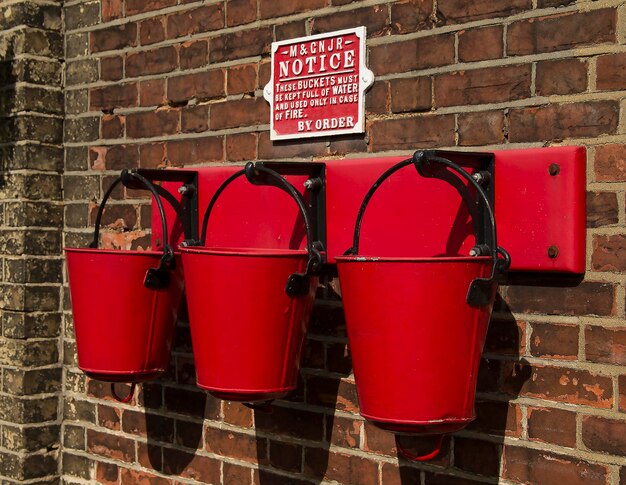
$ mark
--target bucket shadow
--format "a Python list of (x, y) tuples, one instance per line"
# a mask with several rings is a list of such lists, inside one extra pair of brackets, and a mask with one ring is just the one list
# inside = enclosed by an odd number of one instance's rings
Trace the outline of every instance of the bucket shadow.
[[(502, 464), (504, 437), (521, 435), (521, 409), (513, 401), (517, 398), (524, 384), (532, 376), (532, 367), (521, 355), (525, 347), (525, 329), (522, 323), (517, 322), (505, 302), (497, 295), (479, 370), (475, 405), (476, 419), (464, 430), (445, 437), (440, 455), (427, 463), (429, 469), (425, 472), (425, 482), (421, 482), (420, 464), (408, 460), (399, 452), (399, 475), (401, 485), (412, 485), (416, 484), (437, 485), (461, 483), (467, 484), (484, 482), (468, 479), (455, 479), (447, 474), (453, 471), (498, 478)], [(434, 437), (399, 437), (400, 444), (412, 453), (423, 454), (433, 449)]]
[[(276, 401), (271, 407), (271, 412), (254, 411), (254, 420), (257, 444), (257, 457), (260, 467), (256, 475), (258, 485), (305, 485), (318, 484), (328, 480), (329, 450), (331, 444), (359, 447), (359, 434), (357, 430), (346, 432), (346, 427), (339, 423), (343, 418), (334, 417), (335, 409), (357, 411), (356, 392), (353, 385), (341, 380), (352, 373), (352, 364), (347, 349), (347, 336), (343, 311), (338, 296), (329, 285), (319, 287), (308, 333), (309, 337), (304, 343), (302, 368), (297, 389), (282, 400)], [(281, 471), (299, 475), (301, 479), (283, 475)], [(337, 433), (339, 425), (343, 430)]]

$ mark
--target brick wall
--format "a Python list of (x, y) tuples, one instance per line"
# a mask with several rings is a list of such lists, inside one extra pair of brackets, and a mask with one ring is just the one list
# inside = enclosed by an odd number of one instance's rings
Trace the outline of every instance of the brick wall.
[(33, 483), (50, 483), (58, 481), (62, 367), (59, 348), (62, 323), (62, 266), (61, 249), (63, 218), (61, 175), (63, 161), (62, 22), (61, 2), (0, 1), (0, 314), (1, 322), (0, 345), (0, 480), (8, 484), (26, 481)]
[[(260, 159), (305, 160), (348, 155), (395, 154), (426, 147), (492, 149), (574, 144), (588, 147), (588, 270), (584, 282), (573, 286), (562, 280), (534, 280), (501, 289), (481, 366), (476, 423), (446, 441), (444, 454), (433, 462), (419, 466), (397, 459), (393, 438), (359, 418), (341, 304), (333, 285), (321, 289), (308, 339), (301, 386), (288, 400), (277, 402), (272, 415), (252, 411), (236, 403), (217, 401), (195, 387), (188, 324), (181, 320), (171, 368), (166, 377), (144, 386), (136, 400), (124, 406), (109, 399), (108, 386), (85, 378), (77, 369), (69, 308), (66, 297), (64, 345), (64, 405), (62, 471), (65, 483), (134, 483), (313, 484), (334, 481), (345, 484), (413, 485), (504, 483), (612, 485), (626, 484), (626, 212), (626, 3), (622, 0), (577, 1), (567, 0), (369, 0), (354, 2), (342, 0), (209, 0), (71, 0), (65, 2), (65, 244), (81, 246), (88, 242), (97, 201), (121, 168), (199, 165)], [(368, 26), (368, 64), (378, 78), (367, 96), (367, 134), (297, 143), (270, 143), (268, 131), (269, 108), (260, 91), (269, 78), (269, 45), (273, 41), (360, 25)], [(141, 193), (119, 190), (106, 214), (105, 243), (117, 247), (147, 247), (149, 214)], [(426, 447), (424, 440), (407, 440), (407, 446)]]

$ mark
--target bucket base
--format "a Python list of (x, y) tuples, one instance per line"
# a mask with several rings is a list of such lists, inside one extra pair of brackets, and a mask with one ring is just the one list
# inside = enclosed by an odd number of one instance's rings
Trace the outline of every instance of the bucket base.
[(283, 389), (274, 389), (266, 391), (254, 390), (256, 391), (244, 390), (235, 390), (217, 389), (197, 383), (198, 387), (206, 390), (213, 396), (219, 399), (230, 401), (245, 402), (253, 403), (264, 402), (272, 400), (280, 399), (286, 396), (290, 392), (296, 388), (292, 387)]
[(394, 433), (428, 435), (436, 435), (453, 433), (464, 428), (472, 422), (475, 418), (450, 420), (422, 421), (415, 422), (407, 421), (397, 421), (380, 419), (361, 413), (361, 415), (373, 424), (380, 428)]
[(109, 382), (130, 383), (135, 383), (155, 379), (165, 372), (165, 369), (155, 369), (133, 372), (115, 372), (97, 371), (81, 368), (84, 373), (91, 378), (101, 381)]

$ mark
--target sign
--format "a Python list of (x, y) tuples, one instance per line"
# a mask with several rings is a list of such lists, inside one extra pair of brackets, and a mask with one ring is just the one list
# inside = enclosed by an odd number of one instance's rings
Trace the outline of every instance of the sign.
[(264, 89), (264, 96), (271, 106), (271, 140), (277, 140), (359, 133), (365, 132), (364, 93), (373, 83), (374, 75), (365, 65), (365, 49), (366, 27), (349, 29), (272, 43), (271, 79)]

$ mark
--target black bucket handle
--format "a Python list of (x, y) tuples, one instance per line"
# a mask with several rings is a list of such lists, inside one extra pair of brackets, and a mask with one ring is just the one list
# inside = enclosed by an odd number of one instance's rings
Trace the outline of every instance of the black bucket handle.
[(155, 199), (161, 217), (162, 229), (165, 241), (163, 247), (163, 253), (158, 267), (148, 269), (144, 281), (144, 287), (151, 289), (155, 289), (168, 288), (170, 281), (170, 272), (175, 269), (176, 263), (173, 250), (170, 244), (167, 243), (167, 225), (165, 213), (163, 205), (157, 190), (151, 182), (136, 171), (124, 169), (107, 190), (98, 209), (98, 212), (96, 217), (93, 241), (89, 245), (90, 249), (98, 247), (101, 220), (104, 210), (105, 205), (116, 186), (121, 182), (126, 186), (132, 178), (138, 180), (145, 188), (151, 192)]
[[(448, 159), (436, 155), (436, 151), (426, 151), (420, 150), (415, 152), (412, 158), (401, 161), (384, 172), (375, 182), (367, 193), (360, 207), (356, 221), (352, 247), (346, 251), (345, 255), (358, 255), (359, 244), (362, 220), (366, 209), (373, 195), (383, 182), (393, 174), (406, 166), (413, 165), (420, 176), (430, 178), (438, 178), (456, 186), (448, 176), (451, 171), (455, 172), (458, 178), (466, 180), (475, 190), (486, 212), (490, 230), (486, 233), (486, 240), (484, 244), (479, 244), (479, 236), (475, 226), (477, 246), (472, 250), (472, 256), (490, 255), (492, 260), (492, 271), (489, 278), (475, 278), (469, 286), (466, 299), (468, 304), (475, 307), (487, 305), (489, 303), (492, 286), (510, 266), (510, 256), (506, 250), (497, 245), (497, 234), (495, 216), (487, 195), (483, 189), (466, 170)], [(475, 208), (468, 205), (468, 197), (462, 197), (471, 214), (476, 214)], [(440, 169), (437, 165), (443, 165)]]
[(313, 240), (313, 231), (310, 214), (307, 208), (307, 204), (303, 196), (283, 177), (277, 172), (259, 163), (248, 162), (243, 169), (236, 172), (226, 179), (217, 190), (209, 203), (203, 217), (200, 241), (191, 241), (186, 245), (193, 246), (205, 246), (209, 218), (218, 199), (227, 186), (243, 174), (252, 185), (267, 186), (274, 186), (285, 192), (293, 198), (297, 205), (303, 218), (306, 231), (307, 243), (306, 248), (309, 256), (305, 273), (294, 273), (288, 277), (285, 291), (291, 297), (302, 296), (308, 292), (310, 277), (319, 273), (323, 260), (321, 253), (323, 249), (321, 242)]

